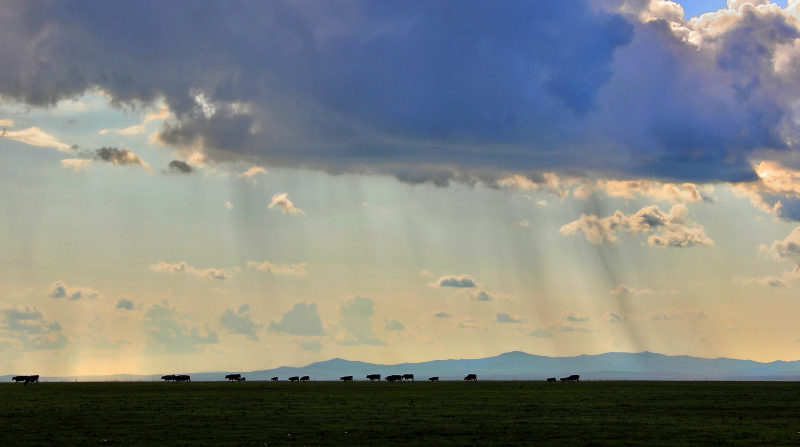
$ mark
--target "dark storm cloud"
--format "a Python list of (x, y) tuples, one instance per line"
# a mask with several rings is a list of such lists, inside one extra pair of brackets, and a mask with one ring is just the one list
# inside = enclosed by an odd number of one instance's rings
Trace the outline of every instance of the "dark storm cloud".
[(190, 165), (185, 162), (178, 160), (174, 160), (169, 163), (168, 168), (170, 172), (185, 174), (190, 174), (194, 172), (194, 168)]
[(240, 2), (181, 1), (101, 2), (88, 9), (79, 1), (32, 2), (8, 0), (0, 14), (0, 96), (36, 106), (47, 106), (93, 89), (101, 89), (117, 104), (147, 104), (163, 98), (172, 113), (158, 137), (162, 143), (177, 147), (204, 147), (211, 158), (224, 161), (256, 156), (273, 165), (306, 167), (334, 172), (386, 173), (411, 183), (432, 182), (438, 185), (531, 170), (599, 171), (624, 177), (640, 176), (701, 181), (753, 179), (749, 158), (760, 150), (787, 151), (798, 132), (791, 105), (800, 98), (798, 66), (791, 57), (781, 72), (773, 63), (779, 48), (798, 39), (798, 29), (783, 11), (745, 7), (732, 23), (704, 35), (701, 24), (695, 25), (702, 44), (685, 39), (686, 33), (663, 19), (641, 23), (638, 14), (649, 6), (647, 1), (628, 1), (624, 15), (616, 12), (623, 2), (612, 0), (546, 0), (502, 3), (452, 0), (435, 2), (309, 1)]

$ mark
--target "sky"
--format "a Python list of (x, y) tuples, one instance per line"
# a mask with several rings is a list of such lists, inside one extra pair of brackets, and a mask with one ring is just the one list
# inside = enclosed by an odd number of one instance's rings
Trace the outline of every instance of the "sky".
[(579, 0), (514, 2), (444, 1), (429, 3), (352, 1), (198, 2), (103, 2), (88, 8), (80, 2), (7, 0), (0, 7), (0, 201), (0, 374), (84, 375), (256, 370), (340, 358), (388, 364), (454, 358), (479, 358), (516, 350), (551, 356), (650, 351), (667, 354), (769, 360), (798, 360), (800, 296), (800, 137), (800, 1)]

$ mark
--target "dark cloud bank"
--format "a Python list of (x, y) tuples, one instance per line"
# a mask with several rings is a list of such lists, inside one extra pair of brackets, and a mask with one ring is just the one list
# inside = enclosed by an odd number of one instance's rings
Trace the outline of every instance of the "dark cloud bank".
[(595, 172), (622, 177), (643, 176), (670, 180), (739, 181), (755, 178), (749, 159), (764, 151), (788, 153), (799, 129), (790, 106), (800, 98), (797, 57), (776, 68), (776, 51), (798, 38), (798, 30), (782, 10), (768, 11), (746, 5), (733, 23), (705, 36), (702, 43), (693, 42), (672, 21), (640, 19), (648, 1), (586, 0), (495, 2), (457, 0), (430, 2), (319, 1), (227, 2), (192, 1), (100, 2), (88, 9), (83, 2), (7, 0), (0, 12), (0, 96), (36, 106), (46, 106), (93, 89), (102, 89), (119, 105), (143, 105), (163, 98), (172, 113), (158, 137), (163, 144), (179, 147), (202, 147), (215, 160), (258, 157), (276, 166), (299, 166), (335, 172), (389, 173), (409, 182), (490, 181), (507, 172)]

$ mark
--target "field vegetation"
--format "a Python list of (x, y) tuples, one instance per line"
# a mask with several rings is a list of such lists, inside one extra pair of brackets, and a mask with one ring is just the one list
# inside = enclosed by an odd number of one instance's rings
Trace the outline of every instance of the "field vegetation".
[(412, 383), (326, 382), (296, 383), (244, 382), (146, 383), (44, 383), (27, 385), (3, 384), (0, 388), (0, 446), (88, 445), (217, 446), (346, 445), (555, 445), (559, 446), (678, 445), (748, 445), (757, 446), (800, 445), (800, 384), (784, 382), (583, 382), (575, 384), (549, 384), (542, 382), (429, 382)]

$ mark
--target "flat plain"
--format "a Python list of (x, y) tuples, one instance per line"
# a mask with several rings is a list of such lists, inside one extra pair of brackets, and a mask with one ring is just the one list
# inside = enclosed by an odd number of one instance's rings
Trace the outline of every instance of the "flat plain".
[(541, 445), (574, 446), (660, 445), (681, 446), (716, 445), (800, 445), (800, 384), (788, 382), (619, 382), (586, 381), (570, 384), (535, 382), (495, 381), (420, 383), (325, 382), (291, 383), (250, 382), (240, 383), (207, 382), (179, 383), (140, 382), (0, 384), (0, 446), (96, 445), (219, 446), (344, 445)]

